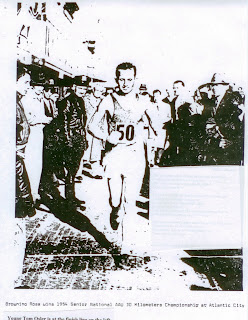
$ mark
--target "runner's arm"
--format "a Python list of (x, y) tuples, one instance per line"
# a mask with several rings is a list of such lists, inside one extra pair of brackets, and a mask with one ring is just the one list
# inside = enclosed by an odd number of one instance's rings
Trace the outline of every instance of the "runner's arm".
[(87, 128), (88, 132), (94, 136), (94, 137), (103, 141), (106, 141), (109, 134), (107, 118), (107, 113), (109, 112), (110, 114), (110, 106), (111, 100), (110, 102), (109, 97), (106, 97), (106, 98), (102, 100), (98, 107), (97, 111), (95, 112), (90, 120)]

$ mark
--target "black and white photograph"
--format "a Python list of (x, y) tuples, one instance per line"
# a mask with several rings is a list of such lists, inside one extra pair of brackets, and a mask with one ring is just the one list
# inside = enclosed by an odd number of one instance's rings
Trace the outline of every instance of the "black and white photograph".
[[(209, 21), (201, 21), (202, 39), (192, 39), (194, 34), (186, 35), (182, 33), (183, 10), (168, 7), (168, 11), (178, 13), (171, 19), (158, 11), (155, 4), (148, 13), (148, 7), (140, 5), (136, 7), (129, 3), (122, 13), (108, 10), (108, 4), (77, 2), (32, 3), (17, 2), (18, 33), (17, 37), (16, 164), (16, 225), (15, 241), (20, 257), (16, 269), (15, 289), (130, 289), (134, 288), (159, 290), (158, 277), (173, 279), (190, 290), (242, 290), (242, 248), (217, 248), (220, 250), (187, 250), (183, 247), (168, 254), (155, 254), (152, 240), (153, 234), (150, 221), (153, 213), (149, 208), (150, 175), (153, 170), (166, 178), (166, 168), (196, 166), (244, 166), (244, 130), (245, 94), (243, 74), (237, 69), (240, 65), (239, 56), (229, 56), (230, 62), (223, 61), (222, 65), (211, 65), (213, 58), (206, 45), (219, 44), (221, 49), (226, 49), (221, 40), (222, 30), (217, 28), (209, 40), (206, 31), (209, 27)], [(186, 27), (190, 29), (200, 19), (197, 14)], [(192, 52), (198, 57), (194, 64), (183, 68), (184, 64), (193, 62)], [(232, 27), (233, 36), (238, 44), (242, 36), (236, 34)], [(159, 208), (164, 216), (168, 214), (166, 206)]]
[(74, 292), (95, 293), (96, 297), (119, 294), (131, 294), (129, 303), (159, 303), (162, 298), (166, 308), (166, 292), (176, 300), (177, 293), (184, 297), (187, 305), (187, 295), (221, 291), (240, 294), (243, 304), (246, 288), (245, 263), (247, 259), (246, 164), (245, 111), (248, 77), (247, 70), (247, 4), (243, 1), (153, 1), (120, 1), (80, 0), (76, 2), (56, 1), (23, 1), (10, 3), (15, 14), (15, 50), (13, 54), (14, 86), (9, 89), (15, 98), (15, 105), (11, 106), (13, 116), (15, 159), (13, 166), (13, 224), (9, 235), (13, 243), (11, 258), (14, 262), (9, 275), (15, 295), (42, 289), (72, 289), (72, 299)]

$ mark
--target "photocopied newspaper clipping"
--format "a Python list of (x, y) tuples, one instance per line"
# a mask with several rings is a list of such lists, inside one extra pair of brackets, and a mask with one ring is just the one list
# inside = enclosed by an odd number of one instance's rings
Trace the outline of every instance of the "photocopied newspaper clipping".
[(11, 1), (1, 0), (0, 5), (1, 25), (1, 96), (2, 100), (1, 135), (1, 203), (2, 225), (0, 245), (0, 315), (3, 320), (45, 320), (208, 319), (243, 320), (248, 318), (247, 137), (245, 121), (246, 98), (248, 85), (248, 5), (246, 0), (172, 1), (79, 0), (75, 2), (57, 1)]

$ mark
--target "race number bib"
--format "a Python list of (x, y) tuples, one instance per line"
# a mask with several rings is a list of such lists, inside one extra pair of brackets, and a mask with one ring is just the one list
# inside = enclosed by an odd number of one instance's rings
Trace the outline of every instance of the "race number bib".
[(116, 131), (120, 132), (121, 134), (119, 141), (123, 143), (132, 142), (134, 140), (135, 134), (135, 126), (132, 124), (130, 124), (116, 123)]

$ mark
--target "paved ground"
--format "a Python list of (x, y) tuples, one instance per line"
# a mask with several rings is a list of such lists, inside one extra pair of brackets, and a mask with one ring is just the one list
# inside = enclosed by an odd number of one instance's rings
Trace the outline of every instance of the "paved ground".
[[(136, 257), (125, 259), (119, 254), (111, 254), (105, 243), (120, 240), (120, 233), (112, 230), (109, 223), (109, 211), (107, 183), (105, 179), (99, 180), (84, 177), (81, 183), (77, 183), (76, 190), (78, 198), (86, 200), (86, 209), (83, 214), (79, 213), (75, 216), (70, 216), (70, 207), (60, 216), (61, 207), (53, 212), (37, 211), (37, 215), (30, 219), (27, 226), (27, 247), (21, 284), (36, 289), (61, 289), (65, 288), (80, 289), (105, 290), (117, 289), (128, 290), (134, 289), (147, 290), (157, 290), (161, 287), (170, 289), (187, 290), (242, 290), (241, 278), (242, 260), (239, 253), (223, 261), (215, 257), (214, 261), (210, 259), (209, 254), (201, 256), (199, 252), (186, 252), (182, 250), (169, 250), (161, 254), (151, 255), (143, 259)], [(140, 210), (137, 206), (137, 212), (141, 212), (140, 217), (140, 226), (146, 228), (148, 224), (148, 210)], [(81, 218), (87, 219), (81, 226)], [(60, 189), (63, 195), (63, 185)], [(149, 194), (142, 192), (145, 197)], [(218, 266), (217, 270), (214, 266)]]
[(55, 216), (49, 213), (38, 212), (35, 218), (30, 221), (28, 227), (28, 242), (23, 272), (23, 285), (38, 289), (50, 289), (54, 288), (59, 289), (65, 288), (82, 289), (132, 289), (136, 288), (141, 290), (158, 289), (162, 281), (170, 288), (177, 286), (183, 289), (189, 289), (193, 281), (196, 285), (203, 286), (209, 286), (208, 280), (203, 276), (196, 275), (192, 268), (183, 263), (180, 258), (188, 256), (185, 252), (177, 251), (167, 252), (165, 256), (153, 256), (144, 259), (134, 258), (123, 263), (120, 255), (110, 255), (107, 250), (101, 247), (88, 232), (80, 232), (64, 223), (60, 222)]

